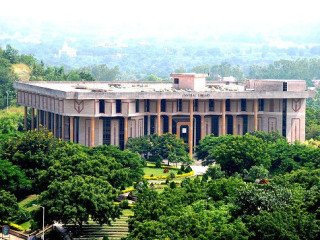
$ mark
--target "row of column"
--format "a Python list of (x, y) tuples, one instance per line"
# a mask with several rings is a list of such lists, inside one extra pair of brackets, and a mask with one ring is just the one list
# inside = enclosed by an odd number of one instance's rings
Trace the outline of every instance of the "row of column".
[[(189, 155), (191, 159), (193, 155), (193, 124), (194, 110), (194, 106), (193, 108), (194, 103), (193, 99), (189, 99), (189, 132), (188, 136), (189, 150)], [(221, 113), (222, 119), (221, 126), (222, 124), (221, 135), (225, 135), (226, 133), (226, 100), (224, 99), (225, 100), (221, 100), (221, 106), (222, 111)], [(157, 99), (157, 134), (161, 136), (161, 99)], [(257, 131), (258, 127), (258, 100), (254, 99), (253, 111), (254, 113), (254, 131)], [(205, 137), (205, 116), (201, 114), (201, 139)], [(169, 133), (172, 133), (172, 115), (168, 115), (169, 125)], [(234, 117), (233, 126), (233, 131), (235, 135), (236, 133), (236, 128), (237, 126), (236, 117)]]
[[(193, 106), (194, 102), (192, 98), (189, 102), (189, 132), (188, 136), (189, 150), (189, 154), (192, 159), (193, 152), (193, 119), (194, 115)], [(222, 119), (221, 126), (222, 124), (221, 135), (226, 135), (226, 100), (222, 100), (221, 105), (222, 112), (221, 113)], [(95, 146), (95, 118), (91, 116), (90, 123), (90, 145), (91, 147)], [(157, 99), (157, 134), (161, 136), (161, 99)], [(253, 107), (254, 109), (254, 131), (258, 130), (258, 100), (255, 98)], [(124, 118), (124, 141), (126, 145), (128, 138), (128, 118), (126, 115)], [(74, 117), (70, 116), (70, 141), (73, 142), (74, 140)], [(205, 135), (205, 116), (201, 114), (201, 140)], [(31, 107), (31, 130), (34, 130), (35, 109)], [(28, 109), (26, 106), (24, 109), (24, 129), (27, 130), (27, 119)], [(170, 134), (172, 131), (172, 115), (168, 115), (169, 124), (168, 129)], [(55, 114), (53, 127), (53, 134), (56, 135), (56, 126), (55, 122), (56, 114)], [(37, 110), (37, 115), (38, 119), (37, 123), (37, 127), (39, 130), (39, 125), (40, 117), (39, 110)], [(64, 117), (62, 117), (62, 138), (64, 135)], [(233, 129), (236, 134), (236, 118), (234, 118)], [(48, 119), (49, 112), (46, 112), (46, 119)]]
[[(39, 110), (37, 110), (37, 114), (35, 114), (35, 109), (31, 107), (31, 130), (40, 129), (41, 116)], [(90, 140), (89, 144), (91, 147), (95, 146), (95, 118), (91, 116), (90, 123)], [(75, 117), (71, 116), (69, 117), (70, 123), (69, 122), (70, 131), (69, 135), (70, 139), (70, 142), (74, 142), (74, 118)], [(28, 130), (28, 107), (24, 106), (24, 130)], [(64, 116), (62, 116), (61, 123), (61, 138), (64, 139), (65, 127), (65, 120)], [(53, 121), (53, 127), (52, 131), (54, 136), (58, 135), (57, 134), (56, 119), (57, 114), (54, 114)], [(46, 121), (44, 127), (49, 128), (48, 124), (50, 123), (48, 122), (49, 116), (49, 112), (45, 112), (46, 116), (45, 117)], [(37, 119), (36, 124), (35, 123), (35, 119)]]

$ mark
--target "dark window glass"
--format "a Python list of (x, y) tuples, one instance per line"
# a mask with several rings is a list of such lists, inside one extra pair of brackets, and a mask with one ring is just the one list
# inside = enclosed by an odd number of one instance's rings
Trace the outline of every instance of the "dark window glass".
[(109, 118), (103, 118), (103, 144), (107, 144), (110, 145), (111, 141), (111, 119)]
[(283, 99), (282, 102), (282, 136), (286, 137), (287, 129), (287, 99)]
[(136, 98), (135, 104), (136, 112), (138, 113), (140, 110), (140, 101), (137, 99)]
[(174, 84), (179, 84), (179, 78), (174, 78)]
[(161, 101), (161, 112), (166, 112), (166, 101), (167, 100), (163, 99)]
[(287, 86), (287, 82), (283, 82), (283, 91), (287, 91), (288, 87)]
[(122, 111), (122, 106), (121, 108), (122, 103), (121, 105), (121, 100), (116, 100), (116, 113), (121, 113)]
[(150, 110), (150, 101), (151, 100), (148, 99), (144, 100), (145, 110), (145, 112), (149, 112)]
[(241, 99), (241, 111), (246, 111), (247, 105), (246, 99)]
[(178, 99), (177, 102), (177, 109), (178, 111), (182, 111), (183, 107), (182, 103), (182, 99)]
[(231, 107), (231, 103), (230, 99), (226, 99), (226, 111), (230, 111)]
[(196, 111), (197, 113), (198, 109), (198, 99), (195, 99), (194, 102), (194, 111)]
[(99, 100), (99, 113), (105, 113), (105, 100)]
[(264, 111), (264, 99), (259, 99), (258, 102), (258, 111)]
[(210, 99), (209, 102), (209, 111), (215, 111), (215, 103), (213, 99)]

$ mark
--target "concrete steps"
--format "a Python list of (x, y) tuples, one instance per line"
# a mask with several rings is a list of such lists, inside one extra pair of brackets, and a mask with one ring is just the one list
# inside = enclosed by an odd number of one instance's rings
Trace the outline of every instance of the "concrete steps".
[[(102, 225), (97, 224), (91, 221), (90, 220), (88, 224), (83, 225), (83, 228), (81, 236), (72, 238), (75, 240), (91, 240), (95, 239), (98, 240), (102, 240), (104, 236), (109, 236), (107, 237), (111, 240), (119, 240), (122, 238), (126, 237), (128, 234), (128, 216), (121, 216), (120, 219), (115, 220), (117, 221), (112, 221), (111, 226), (106, 224)], [(74, 228), (73, 226), (67, 226), (70, 230)]]

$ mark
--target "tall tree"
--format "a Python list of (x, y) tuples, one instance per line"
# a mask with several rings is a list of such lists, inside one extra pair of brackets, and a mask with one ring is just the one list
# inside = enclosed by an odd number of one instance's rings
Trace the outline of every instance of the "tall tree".
[(120, 213), (119, 209), (113, 202), (116, 196), (116, 190), (106, 181), (100, 178), (85, 176), (86, 177), (78, 176), (74, 176), (65, 181), (54, 181), (48, 186), (48, 190), (41, 193), (40, 198), (40, 202), (47, 210), (47, 221), (57, 221), (66, 224), (71, 223), (77, 225), (81, 229), (83, 224), (88, 222), (89, 218), (100, 224), (110, 224), (112, 219), (119, 217)]

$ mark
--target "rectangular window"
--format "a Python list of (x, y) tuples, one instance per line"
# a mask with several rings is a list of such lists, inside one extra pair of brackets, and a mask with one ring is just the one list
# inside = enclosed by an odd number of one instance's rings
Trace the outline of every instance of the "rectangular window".
[(215, 111), (215, 104), (214, 99), (209, 99), (209, 111)]
[(105, 100), (99, 100), (99, 113), (105, 113)]
[(182, 99), (178, 99), (177, 102), (177, 111), (182, 111), (183, 107), (182, 103)]
[(198, 99), (195, 99), (194, 102), (194, 111), (197, 112), (199, 107), (197, 106), (199, 106), (198, 101)]
[(139, 99), (136, 99), (135, 104), (136, 112), (137, 114), (140, 110), (140, 103)]
[(121, 100), (116, 100), (116, 113), (121, 113), (122, 111), (122, 107), (121, 104), (122, 106)]
[(179, 84), (179, 78), (174, 78), (174, 84)]
[(241, 111), (246, 111), (247, 105), (246, 99), (241, 99)]
[(258, 102), (258, 111), (264, 111), (264, 99), (259, 99)]
[(230, 99), (226, 99), (226, 111), (230, 111), (231, 107), (231, 103)]
[(166, 99), (161, 99), (161, 112), (166, 112)]
[(149, 112), (150, 110), (150, 101), (151, 100), (148, 99), (144, 100), (144, 102), (145, 112)]
[(288, 82), (283, 82), (283, 91), (287, 91), (288, 88), (287, 83)]

